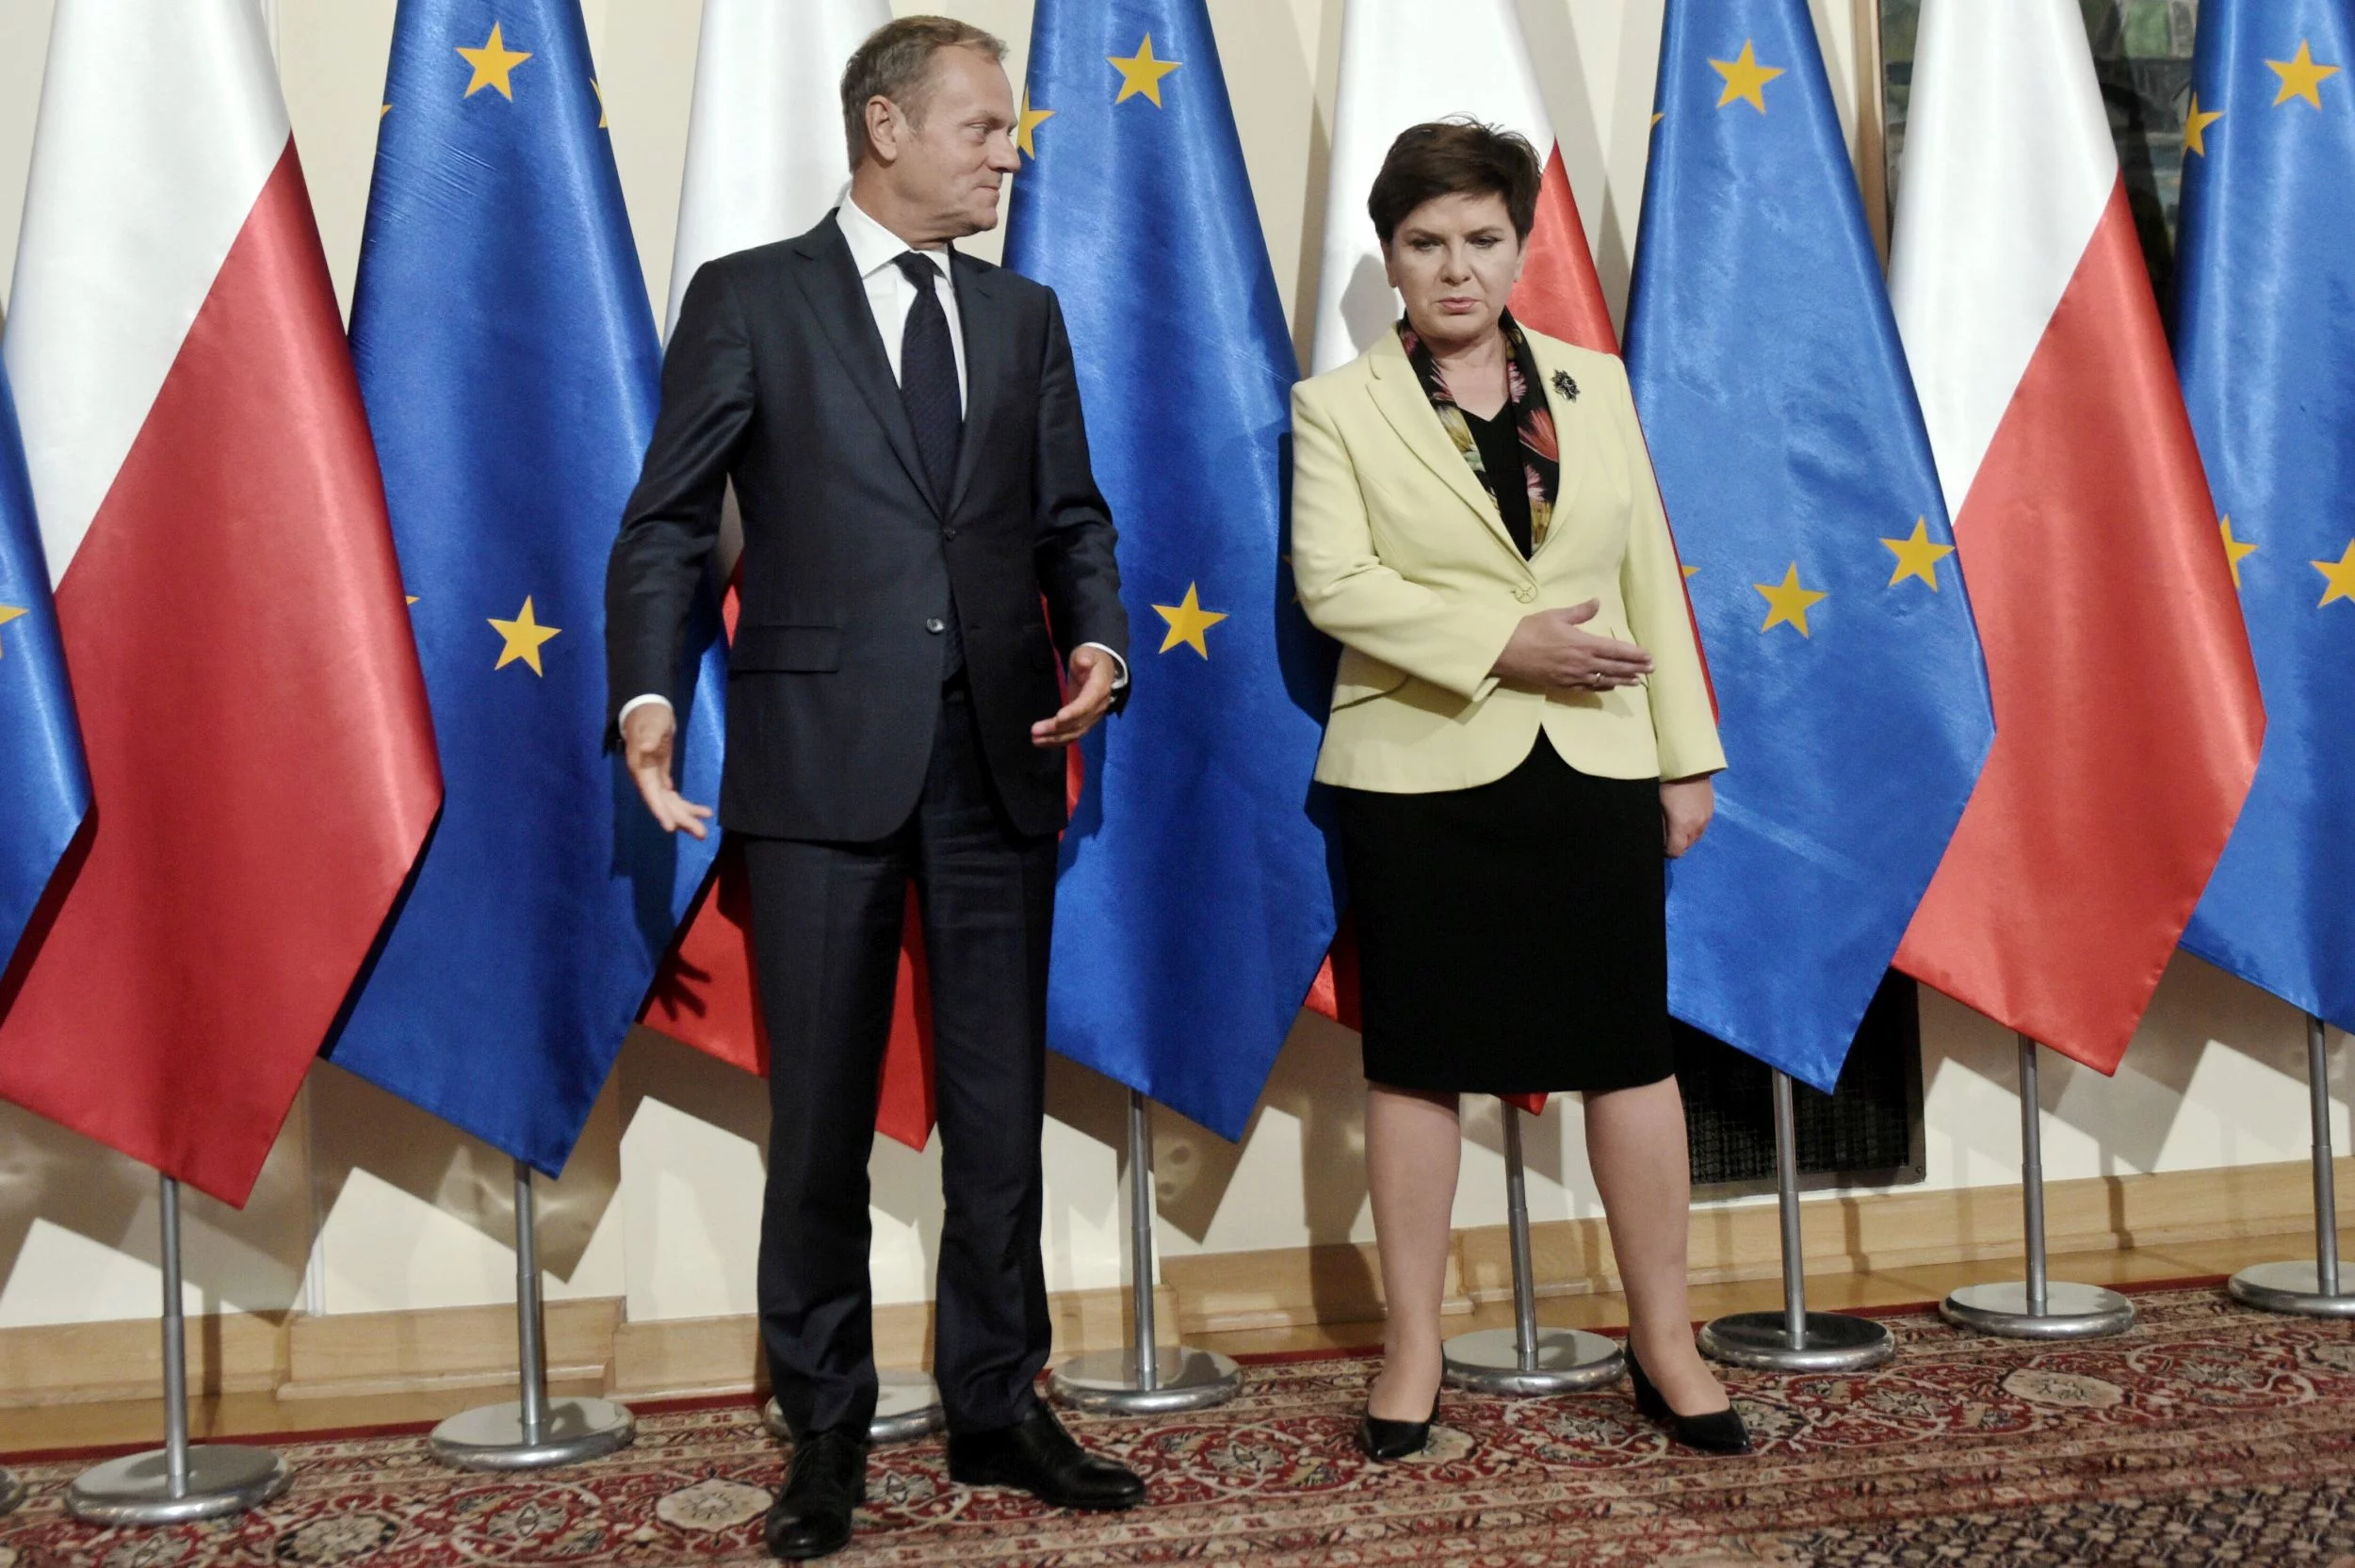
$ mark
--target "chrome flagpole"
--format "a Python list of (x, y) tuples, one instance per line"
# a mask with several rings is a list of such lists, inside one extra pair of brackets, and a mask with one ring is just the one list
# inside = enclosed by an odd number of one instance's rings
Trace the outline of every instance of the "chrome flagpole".
[(448, 1417), (429, 1434), (429, 1447), (438, 1460), (458, 1468), (487, 1471), (520, 1471), (580, 1463), (616, 1451), (634, 1441), (634, 1415), (625, 1406), (597, 1398), (548, 1398), (541, 1269), (537, 1245), (534, 1182), (530, 1165), (518, 1158), (512, 1167), (520, 1384), (518, 1400), (477, 1408)]
[(1083, 1353), (1062, 1365), (1049, 1380), (1053, 1398), (1079, 1410), (1131, 1414), (1155, 1414), (1207, 1409), (1231, 1400), (1241, 1389), (1240, 1366), (1226, 1355), (1183, 1346), (1162, 1347), (1159, 1345), (1154, 1301), (1155, 1264), (1154, 1231), (1155, 1206), (1149, 1103), (1142, 1091), (1130, 1090), (1128, 1128), (1130, 1179), (1131, 1344), (1125, 1350)]
[(1894, 1339), (1885, 1325), (1872, 1319), (1844, 1314), (1809, 1312), (1805, 1297), (1805, 1265), (1799, 1200), (1794, 1083), (1788, 1075), (1777, 1069), (1772, 1075), (1784, 1302), (1781, 1312), (1750, 1312), (1723, 1316), (1704, 1325), (1697, 1344), (1704, 1354), (1730, 1365), (1771, 1371), (1802, 1372), (1856, 1372), (1886, 1362), (1895, 1354)]
[(2326, 1024), (2319, 1016), (2308, 1014), (2307, 1023), (2315, 1250), (2314, 1259), (2260, 1264), (2244, 1269), (2231, 1277), (2230, 1293), (2242, 1303), (2270, 1311), (2329, 1317), (2355, 1317), (2355, 1293), (2342, 1293), (2338, 1246)]
[(112, 1460), (85, 1471), (71, 1483), (65, 1499), (68, 1511), (82, 1520), (107, 1526), (168, 1526), (239, 1513), (270, 1501), (285, 1490), (292, 1473), (282, 1457), (269, 1449), (233, 1445), (192, 1445), (189, 1439), (179, 1182), (168, 1175), (159, 1176), (159, 1224), (163, 1301), (162, 1350), (166, 1439), (164, 1447)]
[(2023, 1226), (2026, 1256), (2026, 1280), (1967, 1286), (1955, 1290), (1941, 1304), (1941, 1315), (1957, 1326), (2001, 1336), (2038, 1339), (2084, 1339), (2118, 1334), (2132, 1326), (2135, 1308), (2124, 1296), (2104, 1287), (2048, 1280), (2040, 1142), (2040, 1107), (2038, 1090), (2038, 1045), (2023, 1033), (2018, 1038), (2022, 1148)]
[(1508, 1241), (1514, 1291), (1515, 1327), (1474, 1331), (1450, 1338), (1444, 1345), (1444, 1381), (1449, 1386), (1482, 1394), (1541, 1397), (1607, 1386), (1624, 1375), (1625, 1360), (1619, 1347), (1609, 1338), (1580, 1330), (1542, 1328), (1535, 1321), (1535, 1302), (1520, 1108), (1508, 1099), (1502, 1105), (1507, 1198)]

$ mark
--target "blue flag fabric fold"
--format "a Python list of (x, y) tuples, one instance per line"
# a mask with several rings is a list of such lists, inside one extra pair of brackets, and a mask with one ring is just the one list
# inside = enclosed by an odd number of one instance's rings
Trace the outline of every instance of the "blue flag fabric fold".
[(1334, 932), (1335, 896), (1325, 835), (1311, 814), (1311, 782), (1330, 681), (1330, 656), (1297, 607), (1283, 562), (1290, 387), (1298, 376), (1204, 0), (1040, 0), (1034, 15), (1006, 254), (1010, 267), (1057, 290), (1073, 343), (1096, 476), (1120, 530), (1119, 558), (1132, 627), (1134, 692), (1125, 715), (1103, 725), (1085, 743), (1085, 788), (1063, 848), (1048, 1013), (1051, 1045), (1230, 1139), (1239, 1139)]
[(1827, 1092), (1959, 818), (1993, 737), (1985, 671), (1923, 422), (1805, 0), (1671, 0), (1666, 17), (1626, 353), (1711, 665), (1730, 768), (1717, 781), (1717, 817), (1698, 847), (1672, 866), (1668, 906), (1672, 1012), (1688, 1023)]
[[(552, 1175), (561, 1170), (715, 845), (664, 835), (643, 809), (617, 756), (604, 751), (603, 581), (608, 553), (649, 437), (658, 394), (659, 347), (609, 145), (578, 0), (403, 0), (398, 8), (353, 314), (353, 346), (412, 607), (447, 787), (443, 816), (331, 1059)], [(694, 799), (715, 798), (724, 661), (714, 621), (690, 639), (696, 694), (681, 718), (681, 787)]]
[(2267, 726), (2258, 771), (2232, 838), (2182, 940), (2184, 948), (2337, 1026), (2355, 1030), (2355, 4), (2347, 0), (2204, 0), (2200, 14), (2184, 170), (2175, 349), (2186, 402), (2217, 508), (2266, 706)]
[(5, 371), (0, 371), (0, 969), (5, 971), (89, 808), (90, 790), (12, 396)]

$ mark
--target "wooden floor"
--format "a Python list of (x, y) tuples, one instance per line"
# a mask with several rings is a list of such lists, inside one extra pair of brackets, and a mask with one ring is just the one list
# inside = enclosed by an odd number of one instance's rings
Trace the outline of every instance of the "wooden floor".
[[(430, 1422), (484, 1399), (479, 1389), (455, 1392), (282, 1402), (269, 1393), (216, 1395), (193, 1400), (190, 1425), (198, 1437), (251, 1436)], [(2266, 1236), (2207, 1244), (2054, 1255), (2052, 1278), (2111, 1285), (2229, 1275), (2246, 1265), (2312, 1253), (2310, 1237)], [(160, 1401), (150, 1399), (0, 1410), (0, 1454), (140, 1442), (160, 1436)], [(1810, 1282), (1810, 1306), (1830, 1310), (1926, 1303), (1963, 1285), (2019, 1277), (2017, 1261), (2004, 1261), (1827, 1276)], [(1381, 1324), (1371, 1322), (1207, 1335), (1201, 1346), (1237, 1355), (1353, 1348), (1380, 1344)], [(1615, 1294), (1556, 1297), (1540, 1301), (1539, 1319), (1548, 1325), (1600, 1329), (1624, 1326), (1624, 1301)], [(1778, 1281), (1697, 1286), (1693, 1305), (1697, 1320), (1737, 1311), (1773, 1309), (1782, 1304)], [(1448, 1321), (1449, 1332), (1511, 1324), (1510, 1303), (1493, 1302)], [(600, 1393), (600, 1389), (557, 1386), (558, 1395)]]

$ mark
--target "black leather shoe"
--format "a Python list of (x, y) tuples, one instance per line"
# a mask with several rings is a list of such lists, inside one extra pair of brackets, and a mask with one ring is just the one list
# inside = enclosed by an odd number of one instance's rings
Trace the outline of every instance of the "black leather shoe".
[(1043, 1403), (1017, 1424), (996, 1431), (950, 1434), (946, 1445), (950, 1479), (965, 1485), (1010, 1487), (1025, 1491), (1053, 1507), (1099, 1511), (1126, 1510), (1146, 1500), (1144, 1481), (1127, 1467), (1085, 1451)]
[(1362, 1418), (1356, 1435), (1358, 1448), (1371, 1459), (1386, 1463), (1401, 1461), (1421, 1453), (1426, 1449), (1438, 1409), (1438, 1397), (1435, 1394), (1431, 1416), (1420, 1422), (1396, 1421), (1374, 1416), (1369, 1412)]
[(853, 1511), (866, 1500), (867, 1443), (858, 1438), (830, 1431), (811, 1434), (794, 1445), (783, 1486), (765, 1517), (764, 1537), (769, 1553), (781, 1560), (803, 1560), (827, 1556), (841, 1549), (851, 1540)]
[(1624, 1351), (1639, 1414), (1651, 1420), (1668, 1425), (1676, 1440), (1687, 1447), (1713, 1454), (1737, 1455), (1750, 1453), (1753, 1444), (1742, 1416), (1730, 1405), (1726, 1410), (1690, 1416), (1674, 1411), (1642, 1368), (1630, 1344)]

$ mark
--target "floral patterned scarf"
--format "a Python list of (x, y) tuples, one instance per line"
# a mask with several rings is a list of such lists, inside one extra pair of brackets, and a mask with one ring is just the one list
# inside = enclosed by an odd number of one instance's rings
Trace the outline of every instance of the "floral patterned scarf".
[[(1557, 431), (1534, 354), (1521, 330), (1507, 311), (1499, 316), (1508, 351), (1508, 403), (1514, 413), (1523, 461), (1521, 477), (1530, 502), (1532, 553), (1545, 543), (1559, 487), (1560, 473)], [(1498, 494), (1498, 477), (1487, 472), (1466, 417), (1448, 388), (1429, 348), (1402, 316), (1395, 331), (1432, 407), (1454, 444), (1492, 499)]]

